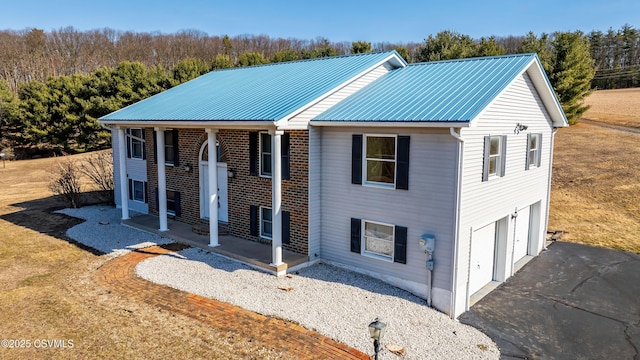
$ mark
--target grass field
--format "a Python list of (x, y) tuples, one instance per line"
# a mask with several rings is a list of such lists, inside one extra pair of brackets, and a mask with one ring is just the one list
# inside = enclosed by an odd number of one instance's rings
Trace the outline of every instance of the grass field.
[(57, 159), (40, 159), (7, 163), (5, 169), (0, 166), (0, 339), (56, 339), (73, 340), (73, 349), (0, 349), (0, 359), (87, 359), (91, 358), (146, 359), (200, 358), (215, 359), (286, 358), (284, 354), (236, 334), (213, 329), (194, 320), (146, 305), (121, 298), (97, 286), (93, 278), (96, 269), (107, 260), (105, 256), (97, 256), (70, 243), (64, 236), (65, 230), (79, 221), (62, 215), (50, 214), (51, 210), (62, 207), (62, 203), (51, 195), (47, 189), (50, 171)]
[(586, 100), (584, 104), (592, 106), (583, 116), (586, 119), (600, 121), (618, 125), (640, 128), (640, 88), (632, 88), (630, 89), (602, 90), (593, 92)]
[[(561, 129), (556, 136), (554, 159), (549, 229), (566, 231), (561, 240), (625, 250), (640, 254), (640, 134), (585, 124), (579, 124), (568, 128)], [(593, 107), (583, 117), (613, 124), (640, 128), (640, 89), (595, 91), (586, 102)]]

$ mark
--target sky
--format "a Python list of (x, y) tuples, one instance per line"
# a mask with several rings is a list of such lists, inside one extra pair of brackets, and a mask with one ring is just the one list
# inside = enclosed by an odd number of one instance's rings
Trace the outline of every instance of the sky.
[(476, 38), (492, 36), (524, 35), (531, 30), (537, 34), (559, 31), (583, 31), (619, 29), (626, 24), (640, 28), (640, 0), (634, 0), (473, 0), (469, 1), (447, 0), (436, 1), (422, 0), (387, 1), (371, 0), (322, 0), (318, 1), (292, 0), (172, 0), (141, 1), (137, 0), (18, 0), (5, 2), (0, 8), (0, 30), (18, 30), (37, 28), (47, 31), (71, 26), (79, 30), (107, 28), (126, 31), (172, 33), (182, 30), (199, 30), (210, 35), (255, 35), (264, 34), (274, 38), (314, 39), (322, 36), (333, 42), (362, 40), (374, 43), (385, 42), (397, 43), (422, 42), (429, 35), (445, 30), (451, 30)]

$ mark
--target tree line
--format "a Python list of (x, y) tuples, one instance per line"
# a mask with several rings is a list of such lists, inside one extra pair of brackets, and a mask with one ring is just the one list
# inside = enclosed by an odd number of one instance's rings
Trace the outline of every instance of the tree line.
[[(629, 69), (631, 63), (638, 63), (637, 31), (626, 24), (619, 32), (611, 31), (621, 50), (611, 50), (612, 42), (601, 41), (607, 51), (593, 52), (594, 32), (588, 35), (578, 31), (536, 35), (532, 33), (521, 36), (474, 38), (451, 30), (428, 36), (423, 43), (373, 43), (361, 41), (335, 43), (321, 37), (311, 40), (272, 38), (265, 35), (211, 36), (199, 31), (189, 30), (171, 34), (123, 32), (110, 29), (79, 31), (73, 28), (64, 28), (47, 33), (39, 29), (16, 31), (0, 31), (0, 137), (4, 146), (11, 146), (26, 152), (36, 149), (56, 153), (88, 151), (108, 146), (109, 134), (99, 126), (96, 119), (118, 109), (194, 78), (211, 70), (364, 52), (396, 50), (408, 63), (516, 53), (537, 52), (571, 122), (575, 122), (586, 109), (581, 102), (591, 88), (591, 82), (598, 78), (602, 67)], [(608, 81), (609, 86), (615, 86), (616, 81)]]

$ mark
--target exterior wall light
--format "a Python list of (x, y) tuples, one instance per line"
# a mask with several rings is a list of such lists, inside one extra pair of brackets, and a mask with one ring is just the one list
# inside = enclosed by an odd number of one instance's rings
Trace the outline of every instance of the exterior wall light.
[(368, 329), (369, 329), (371, 338), (374, 339), (374, 347), (375, 355), (374, 360), (378, 360), (378, 356), (380, 349), (380, 341), (384, 334), (386, 326), (386, 324), (382, 322), (380, 318), (377, 317), (373, 322), (369, 324)]
[(514, 130), (514, 134), (517, 135), (522, 131), (526, 131), (528, 128), (528, 126), (520, 123), (517, 123)]
[(233, 178), (235, 177), (235, 173), (233, 169), (228, 169), (227, 174), (228, 178)]

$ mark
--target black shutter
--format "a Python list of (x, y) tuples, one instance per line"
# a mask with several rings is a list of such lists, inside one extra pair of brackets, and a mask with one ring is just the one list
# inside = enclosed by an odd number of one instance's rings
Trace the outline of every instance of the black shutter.
[(250, 235), (254, 236), (258, 236), (258, 213), (259, 209), (258, 206), (252, 205), (250, 205)]
[(133, 200), (133, 181), (132, 179), (128, 179), (128, 185), (129, 199), (132, 200)]
[[(174, 155), (174, 159), (173, 163), (175, 167), (179, 165), (179, 151), (178, 134), (178, 130), (172, 130), (173, 149)], [(215, 163), (215, 158), (213, 163), (214, 165)]]
[(500, 175), (501, 177), (505, 176), (506, 166), (506, 160), (507, 140), (507, 136), (503, 134), (501, 144), (501, 158), (500, 171)]
[(530, 165), (529, 167), (530, 148), (532, 134), (528, 132), (527, 137), (526, 153), (525, 160), (525, 170), (529, 170)]
[(406, 264), (406, 256), (407, 234), (407, 228), (400, 226), (395, 226), (394, 251), (394, 262), (397, 263)]
[(158, 212), (159, 215), (159, 190), (156, 186), (155, 191), (155, 195), (156, 209)]
[(360, 253), (361, 251), (361, 219), (351, 218), (351, 243), (350, 250), (351, 252)]
[(281, 137), (281, 158), (282, 180), (289, 180), (290, 176), (290, 154), (289, 156), (290, 140), (289, 133), (285, 133)]
[(362, 184), (362, 156), (363, 138), (363, 134), (353, 134), (352, 137), (352, 184)]
[(258, 176), (258, 163), (257, 159), (258, 155), (258, 132), (249, 132), (249, 157), (250, 165), (249, 163), (250, 175)]
[(540, 167), (541, 163), (542, 151), (543, 147), (542, 146), (542, 134), (539, 134), (538, 136), (538, 140), (537, 149), (538, 147), (537, 153), (536, 166), (539, 167)]
[(180, 218), (181, 214), (180, 195), (180, 192), (174, 191), (175, 212), (175, 216)]
[(285, 244), (290, 244), (290, 213), (286, 211), (282, 211), (282, 243)]
[(396, 189), (408, 190), (409, 180), (409, 160), (410, 138), (409, 136), (398, 136), (397, 139), (398, 143), (397, 146), (398, 150), (397, 159), (397, 170)]
[(146, 129), (144, 128), (142, 128), (142, 132), (141, 130), (143, 142), (142, 143), (142, 154), (143, 160), (146, 160)]
[(154, 163), (158, 164), (157, 163), (158, 156), (157, 141), (157, 134), (155, 130), (153, 132), (153, 136), (152, 143), (153, 141), (154, 159)]
[(131, 148), (130, 135), (130, 129), (127, 129), (125, 133), (125, 139), (127, 150), (127, 158), (131, 158)]
[(487, 181), (489, 176), (489, 169), (490, 147), (491, 143), (490, 136), (485, 136), (484, 139), (484, 162), (482, 177), (482, 181)]
[(144, 182), (144, 202), (147, 203), (149, 202), (148, 196), (149, 198), (148, 191), (148, 182)]

